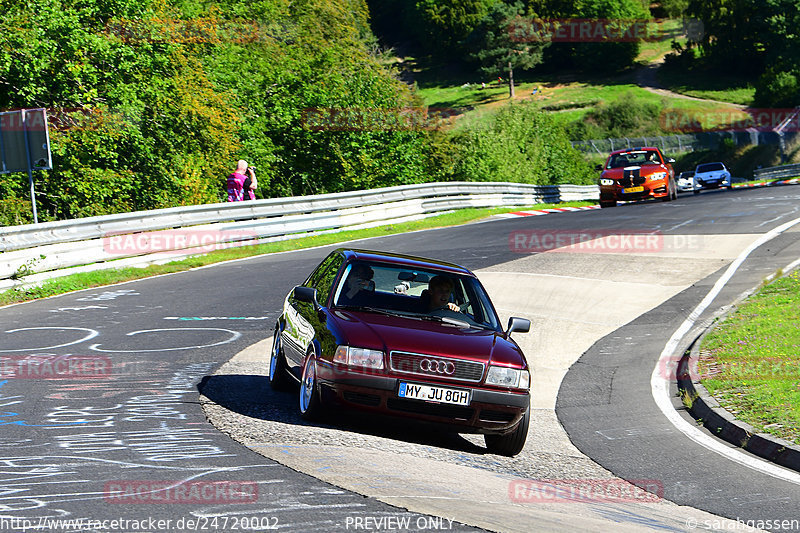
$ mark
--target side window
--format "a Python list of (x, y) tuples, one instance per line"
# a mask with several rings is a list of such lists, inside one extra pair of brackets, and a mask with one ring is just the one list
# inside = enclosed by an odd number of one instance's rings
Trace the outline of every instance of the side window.
[(333, 282), (339, 269), (344, 259), (339, 253), (334, 253), (324, 260), (322, 264), (314, 271), (306, 282), (306, 286), (317, 289), (317, 298), (321, 305), (325, 305), (331, 290)]

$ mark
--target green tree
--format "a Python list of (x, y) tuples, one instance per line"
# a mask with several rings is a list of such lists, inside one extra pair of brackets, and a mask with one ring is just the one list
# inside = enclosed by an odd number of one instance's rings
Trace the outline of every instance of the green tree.
[[(613, 72), (632, 66), (639, 52), (641, 43), (631, 39), (581, 42), (579, 38), (574, 42), (555, 42), (545, 50), (545, 62), (552, 68), (561, 68), (571, 66), (594, 72)], [(544, 16), (559, 19), (600, 19), (614, 24), (619, 32), (624, 34), (634, 21), (640, 22), (651, 18), (649, 12), (640, 0), (579, 0), (574, 2), (566, 0), (537, 0), (534, 4)]]
[(417, 34), (430, 54), (440, 56), (454, 54), (460, 55), (461, 50), (461, 43), (485, 17), (491, 5), (495, 4), (501, 0), (416, 0), (415, 5), (415, 15), (420, 24), (417, 27)]
[(542, 51), (545, 45), (534, 38), (532, 19), (524, 17), (525, 9), (520, 1), (513, 4), (496, 3), (473, 31), (468, 42), (472, 52), (470, 57), (479, 62), (481, 74), (492, 78), (508, 72), (510, 95), (514, 97), (513, 69), (530, 70), (542, 61)]

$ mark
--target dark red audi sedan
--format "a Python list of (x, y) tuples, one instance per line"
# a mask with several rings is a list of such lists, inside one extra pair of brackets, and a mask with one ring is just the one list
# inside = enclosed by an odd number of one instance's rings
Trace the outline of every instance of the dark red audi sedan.
[(459, 432), (483, 433), (489, 452), (515, 456), (524, 447), (529, 425), (530, 371), (522, 351), (510, 336), (513, 331), (528, 332), (531, 321), (513, 316), (504, 330), (485, 290), (473, 272), (457, 265), (429, 259), (365, 250), (338, 249), (328, 255), (303, 283), (292, 290), (285, 300), (283, 311), (276, 325), (268, 375), (272, 386), (281, 390), (295, 381), (300, 382), (299, 407), (303, 418), (314, 418), (333, 404), (435, 423)]

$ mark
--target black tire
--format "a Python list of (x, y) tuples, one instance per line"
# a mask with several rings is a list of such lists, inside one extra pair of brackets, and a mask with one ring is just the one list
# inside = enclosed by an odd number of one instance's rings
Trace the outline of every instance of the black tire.
[(697, 195), (698, 194), (700, 193), (700, 189), (694, 189), (693, 194)]
[(672, 183), (673, 187), (672, 192), (672, 200), (677, 200), (678, 198), (678, 192), (677, 183), (673, 181)]
[(667, 195), (661, 199), (664, 202), (669, 202), (674, 200), (677, 199), (677, 190), (673, 189), (673, 185), (672, 181), (668, 181), (667, 190)]
[(320, 395), (319, 386), (316, 377), (316, 367), (314, 353), (309, 353), (306, 358), (303, 368), (299, 396), (299, 405), (301, 417), (306, 420), (315, 420), (321, 417), (322, 413), (322, 405), (320, 399)]
[(500, 435), (493, 435), (485, 434), (484, 438), (487, 449), (490, 453), (506, 456), (514, 456), (521, 452), (526, 441), (530, 422), (530, 408), (528, 408), (520, 421), (512, 431), (506, 434)]
[(617, 203), (616, 201), (605, 202), (601, 201), (600, 200), (599, 204), (601, 208), (603, 208), (616, 207)]
[(282, 348), (280, 332), (280, 327), (276, 323), (274, 336), (270, 356), (268, 372), (268, 376), (271, 388), (282, 391), (289, 389), (290, 383), (285, 357)]

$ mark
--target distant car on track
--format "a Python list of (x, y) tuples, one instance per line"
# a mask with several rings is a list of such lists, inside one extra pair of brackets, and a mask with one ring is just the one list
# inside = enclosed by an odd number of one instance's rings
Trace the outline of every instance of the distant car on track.
[(530, 422), (530, 371), (524, 354), (509, 334), (530, 331), (530, 320), (512, 317), (504, 330), (485, 290), (475, 275), (459, 265), (423, 258), (365, 250), (337, 249), (327, 256), (303, 283), (290, 291), (275, 327), (269, 367), (270, 384), (278, 390), (299, 381), (299, 409), (302, 417), (313, 419), (333, 404), (383, 414), (419, 420), (461, 432), (482, 433), (489, 452), (511, 456), (523, 450)]
[(677, 187), (679, 191), (684, 192), (690, 191), (694, 191), (694, 171), (685, 171), (680, 173), (677, 179)]
[(731, 173), (722, 162), (713, 162), (698, 165), (695, 170), (694, 181), (694, 193), (698, 194), (701, 189), (732, 188)]
[(612, 152), (607, 159), (605, 165), (598, 165), (597, 170), (602, 171), (599, 182), (600, 188), (600, 207), (615, 207), (618, 201), (629, 201), (658, 198), (664, 201), (670, 201), (677, 198), (677, 187), (672, 166), (673, 159), (666, 160), (658, 147), (638, 147), (619, 150)]

